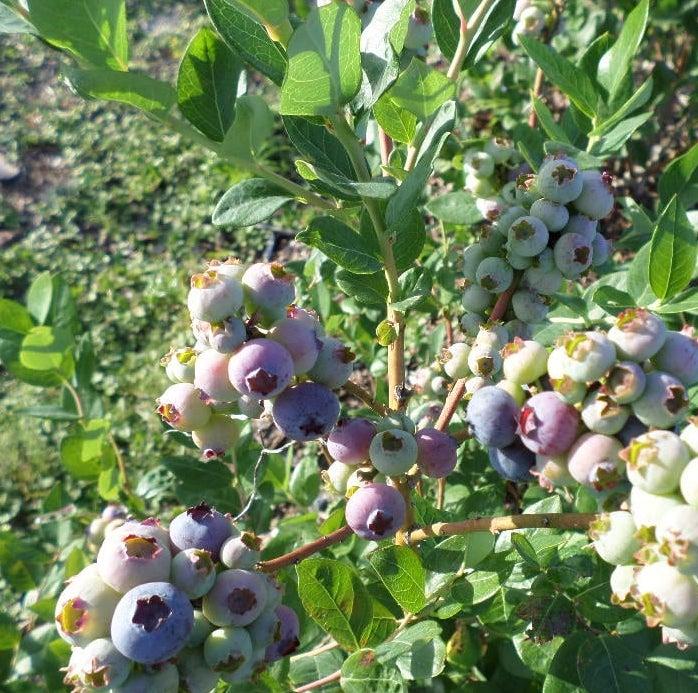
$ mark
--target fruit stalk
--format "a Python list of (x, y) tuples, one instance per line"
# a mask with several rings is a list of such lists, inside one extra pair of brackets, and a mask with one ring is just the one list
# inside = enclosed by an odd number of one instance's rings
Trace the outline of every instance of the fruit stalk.
[(381, 416), (385, 416), (389, 413), (389, 409), (383, 404), (379, 402), (365, 389), (356, 383), (347, 380), (343, 387), (345, 391), (366, 404), (375, 412)]

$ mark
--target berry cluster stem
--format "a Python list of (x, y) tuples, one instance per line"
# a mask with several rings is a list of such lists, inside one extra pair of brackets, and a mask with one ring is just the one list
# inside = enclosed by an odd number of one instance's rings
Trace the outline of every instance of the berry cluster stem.
[(353, 381), (347, 381), (343, 387), (345, 391), (363, 402), (368, 406), (376, 413), (381, 416), (385, 416), (389, 413), (389, 409), (383, 404), (377, 401), (373, 395), (365, 389)]

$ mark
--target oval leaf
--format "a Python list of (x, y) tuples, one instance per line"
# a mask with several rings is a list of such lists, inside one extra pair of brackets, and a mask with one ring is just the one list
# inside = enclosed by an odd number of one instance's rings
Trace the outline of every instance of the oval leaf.
[(235, 228), (254, 225), (269, 218), (272, 214), (285, 204), (293, 199), (283, 190), (267, 180), (253, 178), (241, 182), (229, 189), (215, 207), (212, 217), (213, 224), (217, 226), (231, 226)]

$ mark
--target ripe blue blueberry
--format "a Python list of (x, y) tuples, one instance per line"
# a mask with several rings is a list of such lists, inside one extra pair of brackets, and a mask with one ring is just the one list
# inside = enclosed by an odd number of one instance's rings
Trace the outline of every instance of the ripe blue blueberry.
[(279, 621), (279, 626), (278, 639), (267, 647), (265, 656), (266, 662), (272, 662), (284, 657), (291, 655), (298, 647), (300, 643), (299, 637), (300, 631), (300, 627), (298, 617), (294, 610), (289, 607), (284, 605), (280, 605), (276, 609), (275, 613)]
[(488, 447), (506, 447), (514, 441), (516, 433), (519, 409), (512, 397), (502, 389), (492, 386), (485, 386), (476, 391), (468, 404), (466, 419), (470, 426), (473, 436), (482, 444)]
[(406, 516), (405, 502), (399, 491), (393, 487), (377, 483), (370, 483), (357, 489), (351, 496), (347, 502), (345, 510), (346, 522), (357, 535), (364, 539), (376, 541), (393, 536), (403, 524)]
[(339, 420), (337, 424), (327, 439), (327, 448), (332, 459), (348, 465), (357, 465), (367, 460), (371, 442), (376, 433), (376, 427), (374, 423), (364, 418), (356, 418), (352, 419), (344, 418)]
[(532, 396), (521, 409), (518, 420), (518, 431), (524, 445), (535, 453), (550, 456), (561, 455), (569, 449), (577, 436), (579, 421), (579, 415), (574, 407), (565, 402), (557, 393), (545, 391)]
[(215, 561), (218, 557), (222, 545), (228, 538), (238, 532), (234, 528), (230, 519), (213, 508), (203, 502), (195, 506), (191, 507), (174, 518), (170, 525), (170, 537), (173, 545), (180, 551), (187, 549), (202, 549), (210, 552)]
[(339, 417), (340, 405), (337, 396), (325, 386), (314, 382), (305, 382), (289, 388), (275, 399), (272, 409), (272, 416), (277, 427), (290, 439), (301, 442), (317, 439), (328, 434), (335, 425)]
[(488, 453), (490, 462), (494, 470), (503, 478), (511, 481), (520, 482), (532, 481), (533, 477), (530, 471), (535, 467), (536, 455), (523, 445), (520, 441), (516, 440), (515, 442), (502, 448), (490, 447)]
[(457, 462), (457, 443), (450, 435), (434, 428), (422, 428), (415, 436), (418, 449), (417, 463), (423, 474), (431, 478), (443, 478), (447, 476), (455, 469)]
[(228, 373), (231, 383), (240, 394), (258, 399), (266, 399), (275, 397), (287, 387), (294, 375), (294, 365), (290, 354), (282, 345), (270, 339), (261, 338), (248, 341), (245, 345), (232, 355), (229, 362)]

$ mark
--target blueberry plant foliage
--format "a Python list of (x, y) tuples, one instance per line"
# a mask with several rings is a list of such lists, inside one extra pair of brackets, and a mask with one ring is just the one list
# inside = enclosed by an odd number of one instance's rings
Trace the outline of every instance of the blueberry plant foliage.
[[(163, 391), (144, 394), (144, 417), (159, 414), (175, 454), (149, 465), (138, 479), (116, 441), (96, 384), (98, 361), (70, 290), (58, 273), (37, 276), (23, 304), (0, 298), (0, 359), (9, 376), (47, 392), (44, 402), (18, 413), (67, 426), (59, 448), (67, 479), (52, 487), (35, 522), (36, 536), (0, 531), (1, 588), (13, 603), (0, 616), (0, 673), (3, 690), (216, 691), (297, 691), (520, 690), (563, 692), (696, 690), (698, 674), (698, 422), (693, 418), (698, 380), (698, 342), (694, 336), (698, 144), (684, 150), (658, 173), (655, 196), (636, 203), (613, 177), (672, 90), (680, 86), (686, 60), (651, 76), (640, 57), (648, 31), (660, 32), (677, 8), (658, 2), (656, 28), (648, 0), (605, 13), (590, 4), (519, 0), (353, 1), (207, 0), (172, 83), (140, 71), (130, 51), (125, 0), (0, 0), (0, 33), (24, 33), (32, 50), (40, 41), (56, 55), (64, 81), (77, 95), (136, 108), (156, 126), (248, 173), (212, 207), (212, 222), (228, 231), (263, 224), (284, 207), (296, 209), (303, 256), (245, 265), (227, 257), (205, 258), (186, 290), (191, 329), (163, 356)], [(269, 156), (270, 138), (283, 142), (283, 154)], [(496, 116), (469, 131), (485, 108)], [(686, 27), (696, 3), (684, 3)]]

